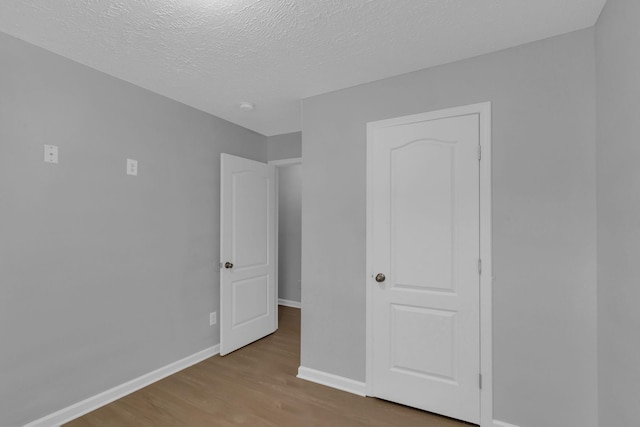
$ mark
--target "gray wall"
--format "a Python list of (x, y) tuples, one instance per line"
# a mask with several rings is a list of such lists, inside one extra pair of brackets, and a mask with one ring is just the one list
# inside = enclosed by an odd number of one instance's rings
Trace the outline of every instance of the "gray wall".
[(597, 144), (598, 170), (597, 204), (598, 210), (598, 309), (600, 425), (616, 427), (638, 425), (640, 421), (640, 263), (638, 259), (640, 252), (640, 115), (640, 8), (638, 0), (609, 0), (596, 26), (598, 121)]
[(296, 158), (300, 158), (302, 154), (302, 136), (301, 132), (295, 132), (291, 133), (271, 136), (267, 137), (268, 155), (268, 161)]
[(592, 28), (495, 53), (306, 99), (303, 103), (303, 151), (302, 336), (301, 365), (364, 382), (365, 378), (365, 262), (366, 122), (484, 101), (493, 102), (493, 261), (496, 274), (493, 293), (494, 315), (494, 418), (523, 427), (579, 427), (597, 425), (596, 292), (595, 130), (596, 114), (594, 36)]
[[(16, 426), (50, 413), (220, 342), (218, 327), (209, 327), (209, 312), (219, 310), (219, 153), (226, 152), (266, 162), (266, 137), (110, 77), (0, 33), (0, 304), (0, 426)], [(60, 164), (54, 165), (43, 163), (43, 143), (60, 146)], [(125, 176), (125, 158), (139, 160), (139, 177)]]
[(278, 219), (279, 223), (278, 232), (278, 274), (279, 298), (300, 303), (301, 285), (301, 184), (301, 171), (302, 165), (294, 165), (278, 167), (279, 198)]

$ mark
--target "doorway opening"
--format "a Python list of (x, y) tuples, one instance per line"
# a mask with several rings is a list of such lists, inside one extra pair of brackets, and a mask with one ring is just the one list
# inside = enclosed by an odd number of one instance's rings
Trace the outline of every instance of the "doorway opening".
[(279, 304), (297, 308), (301, 307), (301, 204), (300, 159), (296, 159), (264, 163), (223, 153), (221, 159), (220, 306), (220, 354), (225, 355), (269, 335), (278, 329)]
[(301, 308), (301, 201), (302, 197), (301, 186), (301, 180), (302, 158), (297, 158), (271, 161), (268, 164), (275, 166), (276, 194), (277, 205), (276, 210), (277, 219), (276, 228), (277, 243), (276, 248), (276, 280), (278, 291), (278, 304), (295, 308)]

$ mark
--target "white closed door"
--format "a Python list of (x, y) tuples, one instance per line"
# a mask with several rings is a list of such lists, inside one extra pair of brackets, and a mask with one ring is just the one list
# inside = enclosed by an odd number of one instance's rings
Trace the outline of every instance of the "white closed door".
[(275, 287), (275, 174), (273, 166), (243, 158), (226, 154), (221, 154), (221, 223), (220, 324), (220, 354), (224, 355), (274, 332), (277, 328), (277, 293)]
[(370, 270), (368, 280), (369, 327), (372, 339), (368, 356), (372, 395), (472, 423), (480, 422), (479, 251), (479, 114), (470, 114), (450, 117), (416, 116), (407, 120), (375, 122), (368, 125), (368, 259)]

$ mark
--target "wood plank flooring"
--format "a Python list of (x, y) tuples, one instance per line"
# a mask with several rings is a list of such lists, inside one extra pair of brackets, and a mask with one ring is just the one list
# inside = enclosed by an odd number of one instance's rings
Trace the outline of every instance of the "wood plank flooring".
[(383, 427), (392, 426), (463, 427), (469, 424), (377, 399), (358, 396), (296, 378), (299, 361), (300, 333), (300, 310), (281, 306), (279, 310), (279, 330), (274, 334), (224, 357), (215, 356), (116, 401), (65, 425), (69, 427), (104, 426), (152, 426), (156, 427), (197, 426), (305, 426), (360, 426)]

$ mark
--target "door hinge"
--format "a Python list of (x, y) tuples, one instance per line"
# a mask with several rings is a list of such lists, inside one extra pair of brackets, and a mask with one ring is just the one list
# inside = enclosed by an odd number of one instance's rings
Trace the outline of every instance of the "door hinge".
[(482, 154), (482, 149), (480, 145), (478, 145), (478, 159), (480, 162)]
[(479, 374), (479, 388), (482, 389), (482, 374)]
[(481, 274), (482, 272), (482, 262), (480, 258), (478, 261), (478, 273)]

